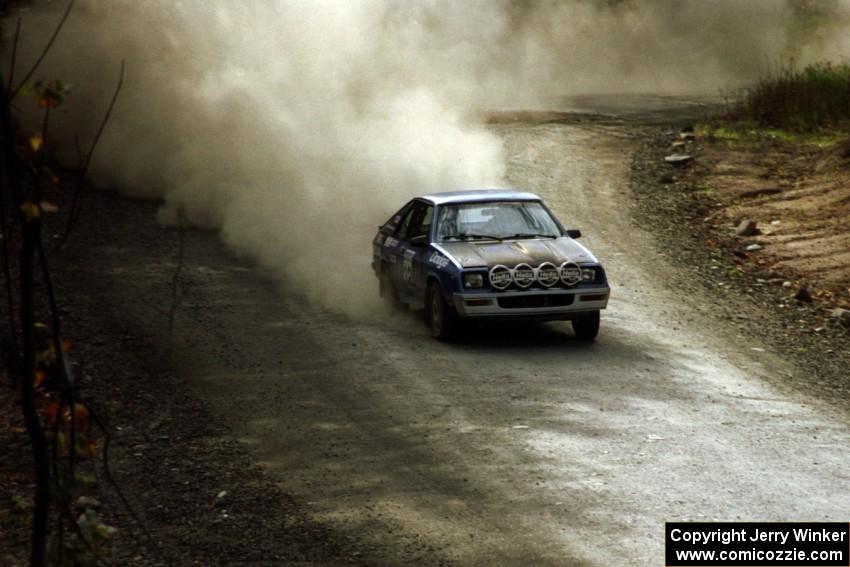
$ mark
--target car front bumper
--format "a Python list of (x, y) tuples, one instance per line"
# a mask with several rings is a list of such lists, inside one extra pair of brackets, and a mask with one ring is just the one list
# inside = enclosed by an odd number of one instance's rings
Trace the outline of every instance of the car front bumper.
[(605, 309), (610, 295), (610, 287), (604, 286), (571, 289), (517, 290), (501, 292), (469, 293), (455, 293), (452, 297), (452, 303), (458, 315), (462, 317), (489, 317), (549, 320), (571, 319), (585, 312)]

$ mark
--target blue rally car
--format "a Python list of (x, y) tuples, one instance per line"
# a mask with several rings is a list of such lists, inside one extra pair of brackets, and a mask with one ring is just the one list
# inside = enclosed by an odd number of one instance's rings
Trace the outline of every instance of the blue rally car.
[(570, 320), (576, 336), (583, 340), (593, 340), (598, 334), (601, 310), (607, 306), (610, 290), (603, 268), (594, 256), (575, 240), (582, 235), (579, 230), (566, 230), (536, 194), (507, 190), (479, 190), (441, 193), (419, 197), (410, 201), (381, 226), (373, 242), (373, 269), (379, 280), (380, 294), (391, 301), (424, 309), (426, 321), (435, 337), (445, 340), (453, 337), (462, 319)]

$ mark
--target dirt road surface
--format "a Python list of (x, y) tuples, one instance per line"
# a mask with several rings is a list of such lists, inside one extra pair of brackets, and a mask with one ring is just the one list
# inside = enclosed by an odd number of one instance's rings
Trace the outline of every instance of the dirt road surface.
[[(674, 268), (657, 252), (650, 233), (632, 222), (627, 180), (633, 129), (618, 123), (534, 123), (506, 121), (493, 126), (507, 143), (510, 183), (542, 195), (567, 226), (582, 229), (584, 241), (606, 265), (614, 292), (596, 344), (573, 342), (569, 323), (478, 330), (453, 345), (431, 340), (416, 314), (400, 315), (385, 323), (361, 323), (305, 302), (230, 255), (211, 232), (187, 232), (173, 355), (180, 380), (229, 426), (235, 438), (314, 519), (367, 544), (366, 562), (398, 564), (415, 557), (417, 562), (501, 565), (660, 565), (665, 520), (846, 520), (850, 507), (847, 415), (838, 408), (783, 385), (783, 378), (807, 371), (712, 318), (710, 298), (677, 291), (667, 283)], [(165, 313), (174, 266), (161, 261), (172, 253), (174, 238), (130, 238), (117, 233), (96, 252), (105, 282), (104, 301), (121, 302), (138, 332), (169, 350)], [(148, 231), (158, 232), (151, 214)]]

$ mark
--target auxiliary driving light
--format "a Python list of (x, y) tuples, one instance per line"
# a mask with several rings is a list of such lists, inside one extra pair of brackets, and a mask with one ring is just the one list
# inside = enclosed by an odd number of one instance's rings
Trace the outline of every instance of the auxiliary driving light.
[(496, 289), (503, 290), (509, 287), (512, 281), (511, 271), (505, 265), (497, 265), (491, 269), (489, 273), (490, 285)]
[(535, 280), (535, 274), (533, 269), (530, 265), (523, 263), (516, 265), (513, 271), (513, 279), (517, 286), (521, 288), (526, 288), (532, 285)]
[(559, 280), (560, 276), (558, 268), (555, 265), (548, 262), (544, 262), (537, 268), (537, 278), (541, 285), (545, 287), (550, 287), (556, 284)]
[(568, 286), (572, 286), (578, 283), (582, 278), (582, 270), (578, 265), (572, 262), (564, 262), (560, 267), (560, 277), (564, 284)]

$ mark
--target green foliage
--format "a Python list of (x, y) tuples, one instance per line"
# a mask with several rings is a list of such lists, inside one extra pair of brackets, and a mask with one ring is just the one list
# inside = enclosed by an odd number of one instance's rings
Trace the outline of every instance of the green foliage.
[(850, 63), (843, 61), (839, 63), (822, 62), (809, 65), (802, 69), (797, 69), (790, 65), (761, 80), (732, 111), (732, 117), (738, 120), (751, 121), (757, 126), (796, 131), (810, 131), (823, 127), (847, 122), (850, 118)]
[(25, 90), (29, 93), (34, 93), (37, 101), (40, 108), (54, 108), (63, 103), (65, 99), (71, 92), (74, 88), (74, 84), (65, 82), (61, 80), (54, 80), (48, 81), (43, 79), (38, 81)]
[(13, 509), (17, 512), (24, 513), (28, 513), (32, 510), (33, 506), (31, 499), (19, 495), (15, 495), (12, 497)]
[(742, 146), (748, 147), (755, 143), (778, 141), (808, 146), (819, 149), (831, 148), (847, 139), (847, 132), (842, 128), (833, 128), (825, 126), (816, 129), (802, 130), (768, 127), (762, 127), (752, 120), (724, 120), (701, 124), (697, 126), (697, 136), (721, 142), (726, 146), (733, 149)]

